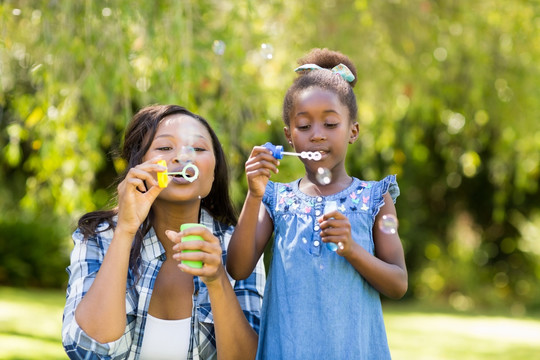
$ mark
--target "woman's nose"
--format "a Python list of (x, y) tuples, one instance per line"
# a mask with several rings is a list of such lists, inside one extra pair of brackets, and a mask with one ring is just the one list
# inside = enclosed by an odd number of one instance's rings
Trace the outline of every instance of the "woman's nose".
[(178, 152), (176, 157), (175, 157), (174, 161), (179, 162), (187, 163), (188, 162), (193, 162), (195, 158), (195, 149), (191, 146), (182, 146)]

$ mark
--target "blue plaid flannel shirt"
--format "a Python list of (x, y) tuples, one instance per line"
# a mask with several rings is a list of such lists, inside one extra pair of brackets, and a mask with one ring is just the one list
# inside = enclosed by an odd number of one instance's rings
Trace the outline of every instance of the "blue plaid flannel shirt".
[[(83, 236), (78, 228), (73, 234), (74, 248), (71, 254), (71, 263), (67, 269), (69, 280), (63, 317), (62, 336), (64, 348), (70, 359), (138, 359), (140, 353), (152, 287), (165, 257), (165, 252), (152, 228), (144, 238), (141, 256), (140, 278), (134, 287), (135, 278), (133, 272), (129, 272), (126, 293), (126, 312), (127, 324), (123, 336), (113, 342), (102, 344), (91, 338), (80, 328), (75, 319), (75, 309), (92, 284), (100, 267), (113, 235), (112, 229), (106, 230), (109, 225), (105, 223), (98, 226), (98, 234), (83, 242)], [(194, 277), (194, 286), (191, 331), (188, 359), (217, 359), (215, 335), (209, 298), (206, 286), (198, 277)], [(235, 281), (229, 276), (230, 281), (242, 309), (248, 321), (258, 334), (260, 323), (260, 313), (265, 282), (264, 264), (261, 258), (250, 277), (241, 281)], [(234, 227), (222, 224), (215, 220), (203, 209), (201, 213), (201, 223), (213, 230), (213, 234), (220, 239), (225, 264), (227, 247)]]

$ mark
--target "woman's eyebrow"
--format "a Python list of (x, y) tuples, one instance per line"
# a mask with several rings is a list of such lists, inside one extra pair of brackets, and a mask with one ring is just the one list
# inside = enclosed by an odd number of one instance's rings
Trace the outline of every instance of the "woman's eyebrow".
[[(175, 138), (175, 135), (171, 134), (161, 134), (156, 136), (155, 139), (162, 138)], [(207, 138), (200, 134), (196, 134), (194, 135), (190, 135), (190, 137), (194, 137), (202, 139), (206, 141), (210, 141)]]

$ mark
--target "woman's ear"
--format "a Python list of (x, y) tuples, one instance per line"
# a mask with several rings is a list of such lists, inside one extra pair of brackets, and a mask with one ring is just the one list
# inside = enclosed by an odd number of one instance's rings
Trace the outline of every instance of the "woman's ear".
[(354, 122), (351, 126), (350, 133), (349, 144), (353, 144), (358, 138), (359, 134), (359, 126), (358, 122)]

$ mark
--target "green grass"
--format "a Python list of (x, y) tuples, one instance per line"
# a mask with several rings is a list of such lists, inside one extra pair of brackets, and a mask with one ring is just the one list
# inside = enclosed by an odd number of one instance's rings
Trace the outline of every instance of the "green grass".
[(63, 308), (65, 300), (64, 292), (56, 290), (28, 290), (0, 287), (0, 359), (23, 360), (41, 359), (46, 360), (67, 358), (61, 344), (61, 324)]
[(418, 360), (445, 359), (502, 359), (506, 360), (531, 359), (537, 359), (540, 353), (540, 322), (537, 317), (513, 317), (506, 315), (488, 315), (469, 313), (465, 314), (450, 310), (434, 310), (415, 305), (397, 302), (383, 307), (389, 343), (393, 359), (414, 359)]
[[(384, 311), (388, 337), (393, 359), (397, 360), (452, 359), (503, 359), (508, 360), (537, 358), (540, 353), (540, 321), (532, 317), (513, 318), (509, 316), (496, 315), (464, 314), (444, 309), (434, 310), (419, 305), (399, 302), (385, 302)], [(49, 360), (66, 358), (61, 345), (61, 321), (64, 302), (64, 292), (55, 290), (28, 290), (0, 287), (0, 359)]]

